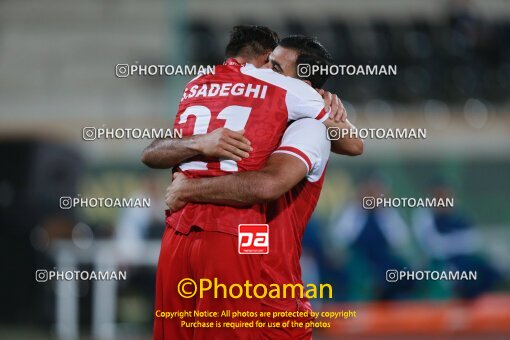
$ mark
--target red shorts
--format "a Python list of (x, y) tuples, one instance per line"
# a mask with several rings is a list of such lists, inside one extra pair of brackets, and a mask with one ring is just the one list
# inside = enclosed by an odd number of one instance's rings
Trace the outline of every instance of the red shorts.
[[(201, 279), (212, 279), (217, 278), (218, 282), (228, 286), (236, 283), (242, 285), (248, 280), (252, 283), (259, 282), (262, 255), (244, 255), (238, 254), (238, 240), (237, 236), (219, 232), (208, 232), (195, 228), (188, 234), (179, 233), (172, 228), (167, 227), (163, 235), (157, 271), (156, 284), (156, 294), (153, 339), (259, 339), (258, 329), (215, 327), (210, 328), (200, 327), (183, 327), (182, 322), (226, 322), (249, 321), (245, 318), (240, 319), (224, 318), (217, 319), (194, 317), (194, 311), (220, 312), (225, 311), (247, 311), (260, 312), (261, 308), (260, 300), (243, 298), (236, 299), (219, 297), (214, 299), (213, 290), (205, 292), (203, 297), (184, 298), (180, 296), (177, 290), (178, 283), (185, 278), (193, 279), (198, 285)], [(157, 317), (155, 313), (185, 311), (192, 313), (182, 318), (165, 318)], [(186, 291), (192, 290), (191, 286), (187, 286)]]

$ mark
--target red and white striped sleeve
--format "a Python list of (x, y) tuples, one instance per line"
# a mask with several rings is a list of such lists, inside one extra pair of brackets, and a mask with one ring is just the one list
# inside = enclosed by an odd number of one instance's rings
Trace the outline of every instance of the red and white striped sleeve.
[(304, 118), (312, 118), (322, 122), (328, 118), (328, 114), (324, 107), (324, 100), (315, 89), (303, 81), (291, 78), (292, 80), (292, 85), (288, 87), (286, 98), (286, 103), (290, 120), (296, 120)]
[(320, 179), (326, 167), (330, 153), (331, 143), (327, 138), (327, 131), (325, 126), (317, 120), (306, 118), (294, 122), (287, 128), (283, 136), (281, 144), (273, 153), (283, 153), (291, 155), (301, 160), (306, 166), (308, 171), (306, 177), (309, 182), (314, 182)]

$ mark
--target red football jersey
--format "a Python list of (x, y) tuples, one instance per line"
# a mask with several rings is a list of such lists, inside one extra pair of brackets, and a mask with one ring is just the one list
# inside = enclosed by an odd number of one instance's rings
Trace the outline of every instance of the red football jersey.
[[(322, 188), (330, 152), (331, 143), (326, 137), (326, 128), (323, 124), (311, 119), (302, 119), (291, 124), (285, 132), (281, 144), (274, 153), (285, 153), (298, 158), (307, 166), (308, 172), (305, 179), (275, 201), (268, 204), (267, 211), (267, 223), (269, 227), (269, 254), (263, 255), (261, 280), (267, 285), (273, 283), (282, 284), (302, 284), (300, 260), (302, 249), (302, 239), (307, 223), (316, 207)], [(299, 309), (309, 309), (310, 307), (306, 299), (272, 299), (268, 298), (263, 300), (263, 303), (274, 308), (284, 310), (295, 310), (297, 304)]]
[[(197, 156), (179, 165), (179, 170), (190, 177), (206, 177), (223, 175), (239, 171), (258, 170), (262, 168), (271, 154), (277, 147), (289, 121), (304, 118), (312, 118), (322, 121), (327, 118), (322, 97), (311, 87), (303, 81), (281, 75), (269, 69), (258, 69), (249, 64), (240, 65), (230, 58), (224, 65), (216, 65), (214, 74), (208, 74), (197, 77), (188, 84), (184, 91), (174, 125), (175, 129), (182, 129), (184, 136), (188, 136), (208, 133), (218, 128), (224, 127), (235, 131), (245, 129), (245, 136), (251, 141), (253, 150), (248, 157), (238, 162)], [(187, 233), (192, 226), (197, 226), (204, 230), (225, 232), (237, 235), (237, 226), (242, 223), (251, 224), (265, 222), (265, 204), (259, 204), (244, 208), (205, 204), (189, 203), (177, 213), (168, 214), (167, 223), (180, 232)]]

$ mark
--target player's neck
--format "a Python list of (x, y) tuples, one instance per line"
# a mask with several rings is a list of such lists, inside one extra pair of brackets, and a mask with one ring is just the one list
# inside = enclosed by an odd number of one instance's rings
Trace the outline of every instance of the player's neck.
[(230, 57), (225, 60), (224, 65), (231, 66), (241, 66), (246, 64), (247, 62), (245, 58), (239, 57)]
[(248, 61), (246, 58), (239, 56), (235, 57), (232, 58), (234, 59), (240, 64), (244, 64), (249, 63), (249, 59)]

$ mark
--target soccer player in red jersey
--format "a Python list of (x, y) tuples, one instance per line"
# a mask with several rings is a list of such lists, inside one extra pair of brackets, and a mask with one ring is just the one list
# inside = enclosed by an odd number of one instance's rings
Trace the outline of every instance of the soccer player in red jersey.
[[(228, 59), (224, 66), (217, 66), (214, 75), (204, 75), (196, 78), (187, 85), (182, 98), (174, 127), (182, 129), (185, 136), (205, 134), (222, 127), (232, 130), (245, 130), (244, 137), (251, 141), (249, 158), (239, 159), (218, 159), (196, 154), (196, 150), (190, 150), (178, 168), (189, 178), (220, 176), (235, 172), (257, 170), (263, 167), (270, 155), (276, 148), (289, 121), (307, 117), (323, 121), (328, 118), (320, 95), (304, 82), (277, 74), (268, 69), (258, 69), (253, 65), (244, 62), (258, 62), (260, 54), (269, 53), (271, 49), (266, 31), (258, 27), (246, 27), (239, 38), (235, 31), (226, 53), (237, 58)], [(260, 303), (255, 299), (214, 299), (211, 293), (199, 298), (186, 299), (178, 294), (177, 287), (182, 278), (191, 278), (198, 282), (202, 278), (216, 279), (223, 284), (230, 285), (234, 283), (242, 284), (247, 280), (258, 283), (261, 271), (261, 255), (237, 256), (237, 227), (240, 220), (244, 223), (264, 223), (266, 219), (265, 204), (256, 204), (246, 207), (236, 207), (189, 203), (181, 210), (167, 216), (167, 228), (163, 237), (157, 276), (156, 301), (155, 312), (182, 311), (260, 310)], [(154, 337), (199, 338), (214, 336), (245, 338), (257, 338), (255, 332), (249, 329), (205, 328), (182, 327), (182, 322), (202, 320), (194, 317), (185, 317), (183, 320), (155, 318)], [(337, 150), (345, 150), (345, 140), (337, 143)]]

